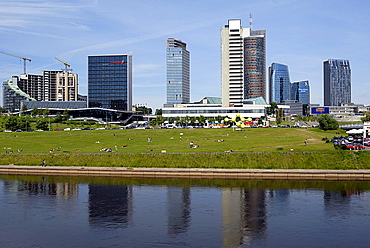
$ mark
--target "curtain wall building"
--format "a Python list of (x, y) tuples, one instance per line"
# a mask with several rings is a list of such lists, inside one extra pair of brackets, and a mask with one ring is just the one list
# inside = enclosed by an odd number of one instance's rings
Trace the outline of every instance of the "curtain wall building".
[(351, 72), (350, 65), (348, 60), (336, 59), (330, 59), (323, 62), (324, 76), (324, 106), (339, 106), (343, 103), (351, 103)]
[(224, 107), (233, 106), (242, 106), (243, 100), (251, 98), (262, 97), (266, 98), (266, 42), (265, 38), (266, 32), (265, 30), (260, 30), (254, 31), (249, 28), (243, 28), (241, 25), (241, 20), (229, 20), (227, 25), (221, 29), (222, 83), (222, 103)]
[(163, 107), (171, 107), (175, 104), (188, 103), (190, 102), (190, 52), (186, 48), (186, 43), (172, 38), (168, 38), (166, 48), (166, 61), (167, 79), (166, 83), (167, 97), (167, 102)]
[(270, 102), (283, 103), (284, 100), (291, 100), (291, 86), (289, 73), (288, 66), (283, 64), (276, 63), (272, 63), (272, 64), (269, 68), (269, 94)]
[(132, 106), (132, 55), (92, 55), (88, 57), (88, 107), (96, 107), (114, 109), (119, 110), (130, 111)]
[(305, 104), (310, 104), (310, 90), (309, 81), (305, 80), (306, 81), (301, 81), (293, 82), (291, 85), (291, 100), (295, 100), (300, 103)]

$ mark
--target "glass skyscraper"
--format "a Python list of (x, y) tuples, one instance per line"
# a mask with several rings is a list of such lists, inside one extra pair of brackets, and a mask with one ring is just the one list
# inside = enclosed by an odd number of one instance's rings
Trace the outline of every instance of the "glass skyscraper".
[(349, 60), (335, 59), (330, 59), (323, 62), (324, 72), (324, 106), (339, 106), (343, 103), (351, 103), (351, 71), (350, 67)]
[(307, 81), (301, 81), (293, 82), (291, 86), (291, 100), (295, 100), (303, 104), (310, 104), (310, 90), (309, 81), (305, 80)]
[(167, 39), (166, 55), (167, 77), (166, 85), (167, 91), (167, 102), (163, 107), (173, 107), (174, 104), (189, 103), (190, 101), (190, 52), (186, 48), (186, 43), (172, 38)]
[(241, 20), (229, 20), (227, 25), (221, 29), (221, 52), (222, 58), (221, 62), (222, 66), (222, 106), (227, 107), (231, 106), (238, 107), (243, 106), (243, 100), (260, 97), (266, 98), (266, 52), (265, 37), (266, 31), (262, 30), (252, 31), (251, 28), (243, 28), (241, 25)]
[(97, 107), (113, 109), (127, 111), (131, 111), (132, 103), (132, 55), (92, 55), (88, 57), (88, 107)]
[(244, 38), (244, 76), (245, 80), (244, 85), (244, 99), (249, 99), (253, 98), (262, 97), (266, 99), (266, 51), (265, 38), (266, 30), (258, 30), (256, 31), (250, 30), (250, 36)]
[(269, 68), (269, 82), (270, 98), (270, 102), (283, 103), (284, 100), (291, 100), (291, 86), (289, 73), (288, 66), (283, 64), (276, 63), (272, 63), (272, 64)]

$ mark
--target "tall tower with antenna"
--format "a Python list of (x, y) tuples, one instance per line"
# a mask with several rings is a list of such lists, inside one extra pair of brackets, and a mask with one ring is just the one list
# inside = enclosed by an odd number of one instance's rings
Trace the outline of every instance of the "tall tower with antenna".
[(250, 30), (252, 30), (253, 24), (252, 15), (250, 12), (249, 18)]
[(223, 28), (221, 28), (221, 33), (222, 79), (222, 106), (227, 107), (231, 106), (236, 107), (242, 107), (244, 100), (260, 97), (266, 98), (266, 38), (265, 40), (266, 30), (252, 30), (252, 16), (250, 13), (250, 28), (242, 28), (240, 19), (229, 20), (227, 25)]

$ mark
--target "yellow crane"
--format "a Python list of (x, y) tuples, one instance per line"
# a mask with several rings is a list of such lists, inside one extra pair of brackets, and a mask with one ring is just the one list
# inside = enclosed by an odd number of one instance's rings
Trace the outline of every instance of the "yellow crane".
[(54, 58), (59, 61), (65, 65), (65, 69), (64, 70), (65, 72), (70, 71), (71, 71), (73, 70), (69, 68), (70, 66), (68, 63), (56, 57)]
[(24, 63), (24, 74), (26, 74), (26, 62), (27, 60), (31, 62), (31, 59), (16, 55), (4, 52), (0, 52), (0, 53), (11, 56), (16, 57), (22, 59), (23, 59)]

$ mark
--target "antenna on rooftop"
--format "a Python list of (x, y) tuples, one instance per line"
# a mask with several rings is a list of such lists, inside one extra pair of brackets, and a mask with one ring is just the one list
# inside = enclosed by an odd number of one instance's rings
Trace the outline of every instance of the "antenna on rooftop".
[(252, 19), (252, 15), (251, 12), (249, 18), (250, 30), (252, 30), (253, 23)]

